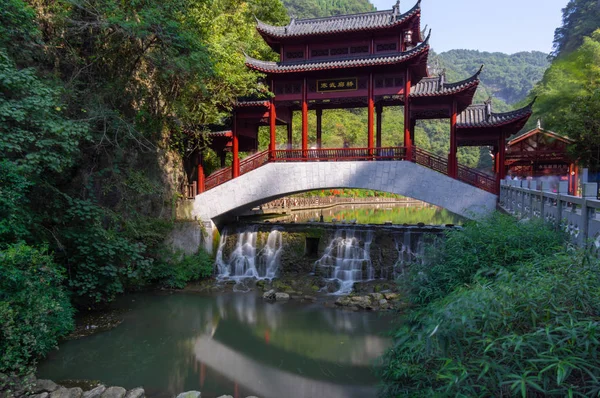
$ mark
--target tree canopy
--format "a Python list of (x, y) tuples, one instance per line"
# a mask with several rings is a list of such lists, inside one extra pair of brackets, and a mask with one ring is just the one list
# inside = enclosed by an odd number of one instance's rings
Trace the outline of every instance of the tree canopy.
[(563, 10), (563, 24), (555, 30), (554, 43), (554, 50), (552, 54), (555, 57), (566, 55), (574, 51), (583, 44), (583, 38), (591, 35), (600, 25), (600, 2), (597, 0), (571, 0)]
[(302, 19), (307, 18), (325, 17), (337, 15), (350, 14), (375, 11), (375, 7), (371, 4), (369, 0), (282, 0), (291, 17)]

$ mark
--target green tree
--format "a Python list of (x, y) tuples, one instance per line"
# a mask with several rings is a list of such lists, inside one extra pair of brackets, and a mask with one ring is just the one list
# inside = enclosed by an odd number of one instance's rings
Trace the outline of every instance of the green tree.
[(592, 34), (600, 25), (600, 3), (596, 0), (571, 0), (563, 10), (563, 25), (555, 30), (554, 43), (554, 50), (552, 54), (555, 57), (566, 55), (574, 51), (583, 44), (583, 38)]
[(575, 144), (571, 148), (574, 156), (584, 165), (595, 168), (600, 167), (600, 29), (594, 32), (590, 37), (584, 38), (583, 43), (576, 51), (556, 59), (544, 76), (543, 80), (532, 91), (532, 96), (538, 96), (534, 115), (543, 119), (546, 127), (566, 135), (575, 140)]

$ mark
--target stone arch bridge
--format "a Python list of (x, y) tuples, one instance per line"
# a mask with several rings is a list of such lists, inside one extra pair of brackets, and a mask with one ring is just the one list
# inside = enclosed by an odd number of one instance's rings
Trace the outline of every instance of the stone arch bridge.
[(431, 164), (403, 160), (345, 161), (324, 161), (284, 162), (270, 161), (267, 158), (261, 166), (251, 170), (234, 179), (218, 184), (195, 197), (193, 215), (204, 222), (208, 228), (218, 224), (226, 217), (276, 199), (290, 195), (314, 190), (347, 188), (383, 191), (413, 198), (441, 207), (464, 217), (473, 219), (490, 213), (496, 208), (495, 182), (493, 177), (489, 177), (487, 190), (447, 176)]

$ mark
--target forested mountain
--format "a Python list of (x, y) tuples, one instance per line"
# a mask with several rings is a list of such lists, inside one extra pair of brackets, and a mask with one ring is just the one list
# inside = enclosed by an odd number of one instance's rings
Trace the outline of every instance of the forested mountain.
[(590, 37), (594, 31), (600, 27), (600, 1), (596, 0), (571, 0), (563, 10), (563, 24), (555, 30), (554, 45), (553, 56), (557, 57), (568, 54), (574, 51), (584, 43), (584, 37)]
[(311, 18), (322, 17), (345, 14), (358, 13), (374, 11), (375, 7), (367, 0), (282, 0), (291, 17), (298, 18)]
[(548, 55), (539, 51), (523, 52), (512, 54), (482, 52), (475, 50), (453, 50), (438, 54), (439, 61), (447, 71), (447, 75), (450, 80), (459, 80), (470, 76), (477, 71), (480, 65), (485, 65), (484, 71), (481, 75), (482, 84), (479, 90), (503, 100), (509, 104), (514, 104), (524, 99), (533, 87), (543, 77), (544, 71), (549, 67)]

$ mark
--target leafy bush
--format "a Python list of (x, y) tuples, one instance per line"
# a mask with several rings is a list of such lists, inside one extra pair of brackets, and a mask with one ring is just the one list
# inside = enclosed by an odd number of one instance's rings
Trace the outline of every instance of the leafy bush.
[(181, 289), (185, 287), (188, 282), (205, 278), (212, 277), (214, 261), (210, 255), (202, 249), (197, 254), (190, 256), (182, 256), (180, 252), (172, 254), (171, 259), (167, 261), (163, 261), (157, 264), (156, 268), (153, 273), (159, 284), (168, 288), (174, 288)]
[(45, 249), (40, 250), (21, 244), (11, 246), (0, 252), (0, 372), (15, 372), (23, 374), (29, 371), (37, 359), (56, 347), (58, 339), (73, 329), (73, 310), (62, 287), (63, 277), (59, 269)]
[(562, 253), (538, 258), (526, 263), (519, 261), (521, 266), (499, 271), (496, 282), (492, 282), (487, 278), (477, 277), (470, 288), (459, 288), (446, 297), (433, 302), (413, 315), (413, 321), (396, 332), (396, 344), (387, 354), (383, 376), (385, 383), (384, 396), (532, 396), (597, 396), (600, 392), (600, 324), (598, 316), (600, 312), (600, 263), (580, 253)]
[(563, 235), (545, 226), (541, 220), (521, 223), (509, 216), (496, 213), (487, 219), (477, 222), (469, 222), (460, 230), (452, 230), (428, 249), (428, 259), (423, 265), (415, 264), (411, 266), (410, 274), (403, 282), (411, 293), (412, 300), (418, 303), (425, 303), (444, 296), (458, 287), (472, 284), (476, 275), (493, 278), (498, 272), (504, 269), (514, 270), (528, 262), (556, 252), (564, 246)]

